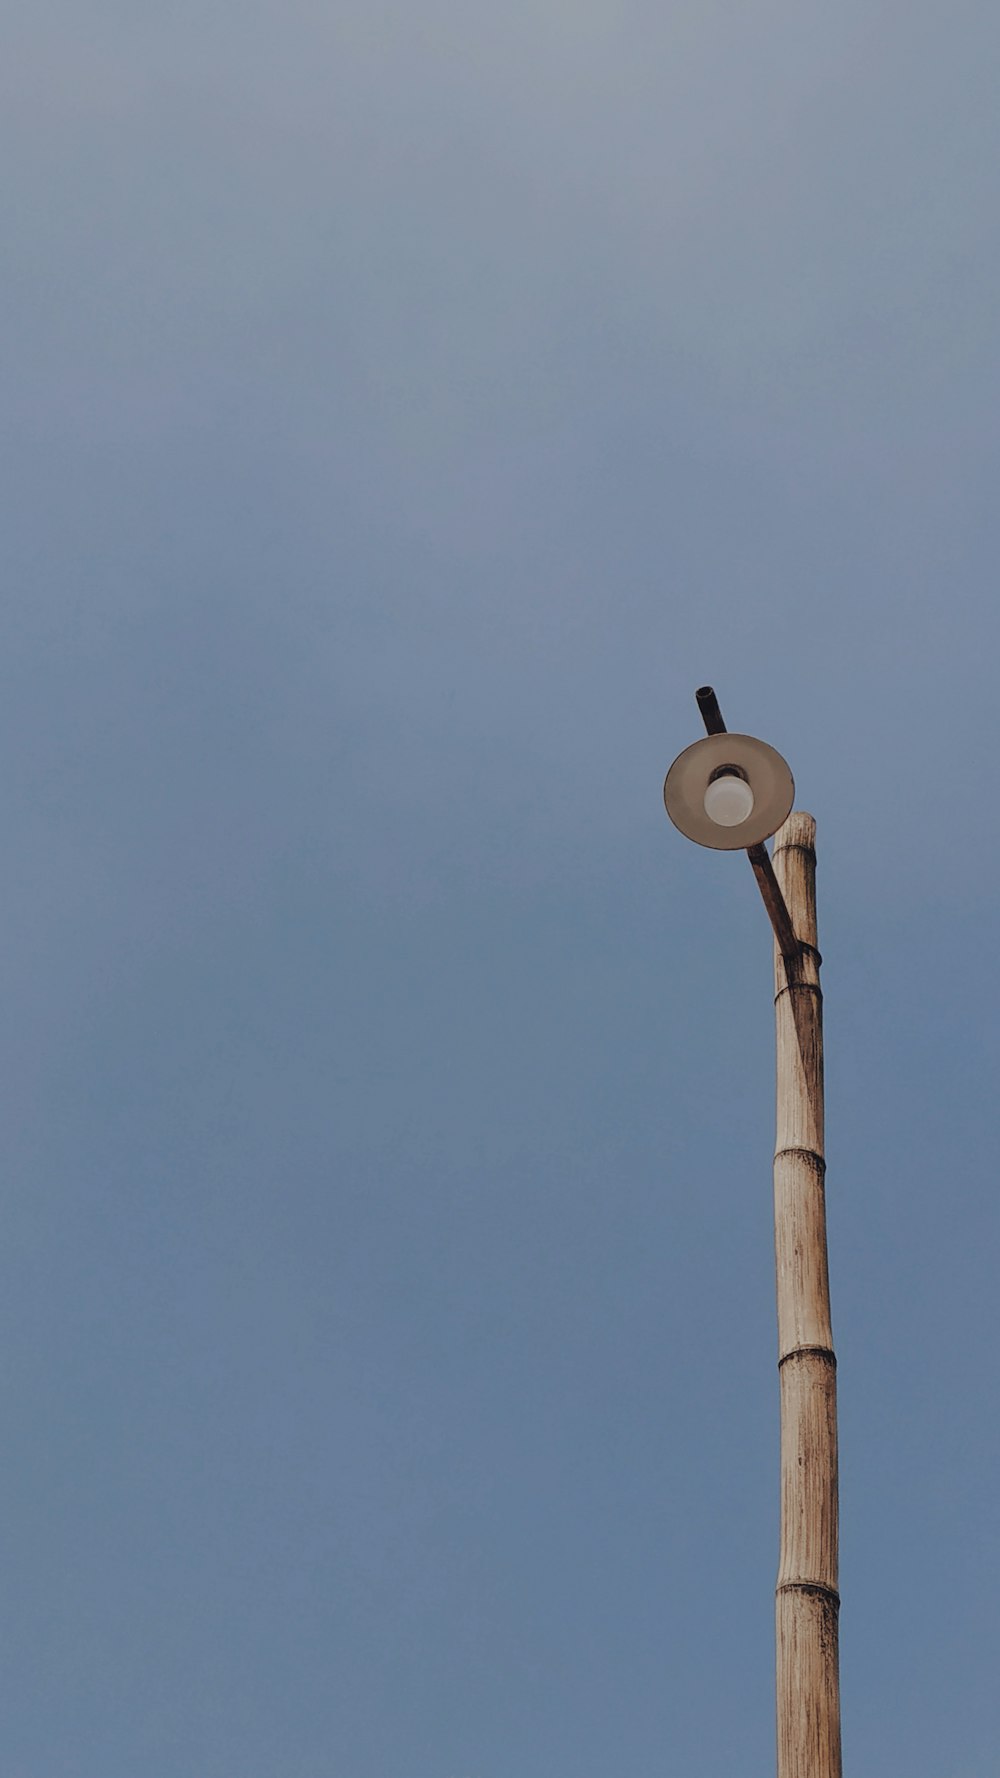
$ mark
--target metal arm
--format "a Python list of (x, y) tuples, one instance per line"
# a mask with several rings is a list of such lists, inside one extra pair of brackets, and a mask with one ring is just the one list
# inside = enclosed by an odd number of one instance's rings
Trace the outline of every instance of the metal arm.
[[(788, 909), (765, 845), (760, 843), (746, 850), (781, 953), (787, 964), (799, 957), (800, 948)], [(714, 689), (710, 686), (703, 686), (696, 691), (696, 699), (708, 734), (727, 733), (726, 727)]]

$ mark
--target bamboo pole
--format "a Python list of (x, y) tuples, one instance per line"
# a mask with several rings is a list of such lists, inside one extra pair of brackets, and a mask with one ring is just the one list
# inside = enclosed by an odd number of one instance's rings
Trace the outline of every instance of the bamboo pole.
[(773, 863), (799, 948), (787, 957), (776, 942), (777, 1139), (774, 1165), (775, 1233), (781, 1420), (781, 1532), (776, 1604), (778, 1778), (841, 1778), (838, 1654), (838, 1506), (836, 1367), (830, 1318), (825, 1208), (822, 1010), (815, 901), (815, 822), (810, 815), (793, 811), (775, 837)]

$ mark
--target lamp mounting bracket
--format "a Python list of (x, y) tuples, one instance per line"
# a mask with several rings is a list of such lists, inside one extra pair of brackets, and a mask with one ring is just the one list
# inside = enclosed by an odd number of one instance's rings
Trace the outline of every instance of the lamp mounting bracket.
[[(747, 853), (782, 956), (788, 965), (799, 958), (801, 947), (795, 936), (792, 921), (765, 844), (761, 842), (748, 848)], [(728, 733), (715, 691), (711, 686), (701, 686), (696, 692), (696, 699), (708, 735)]]

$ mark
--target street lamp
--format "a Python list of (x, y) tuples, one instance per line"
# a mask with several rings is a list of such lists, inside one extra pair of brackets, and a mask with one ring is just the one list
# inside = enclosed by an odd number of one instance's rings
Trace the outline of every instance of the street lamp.
[[(716, 850), (746, 849), (775, 934), (777, 1137), (773, 1167), (781, 1425), (781, 1523), (776, 1605), (777, 1778), (842, 1778), (838, 1662), (838, 1502), (836, 1372), (830, 1317), (825, 1208), (822, 1006), (816, 924), (814, 819), (792, 809), (794, 786), (789, 768), (776, 750), (750, 736), (728, 734), (712, 687), (703, 687), (695, 694), (708, 733), (674, 760), (664, 783), (664, 802), (671, 821), (690, 839)], [(763, 842), (775, 835), (773, 862)]]

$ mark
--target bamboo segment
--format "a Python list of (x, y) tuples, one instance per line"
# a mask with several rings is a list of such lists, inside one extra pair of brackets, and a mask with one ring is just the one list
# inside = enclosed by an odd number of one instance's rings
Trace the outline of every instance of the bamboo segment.
[(774, 1169), (776, 1266), (781, 1410), (781, 1531), (776, 1603), (777, 1675), (777, 1778), (841, 1778), (838, 1654), (838, 1506), (836, 1372), (830, 1318), (824, 1183), (822, 998), (819, 981), (815, 891), (815, 824), (810, 816), (795, 811), (775, 836), (773, 863), (800, 949), (786, 960), (776, 944), (777, 1137)]
[(836, 1599), (825, 1594), (798, 1592), (778, 1595), (777, 1622), (777, 1647), (778, 1773), (795, 1773), (804, 1778), (820, 1778), (841, 1773), (840, 1715), (838, 1671), (838, 1609)]
[(838, 1590), (836, 1470), (829, 1460), (836, 1453), (836, 1373), (832, 1353), (802, 1350), (787, 1357), (779, 1369), (782, 1430), (781, 1477), (782, 1558), (778, 1587), (820, 1587), (833, 1594)]

